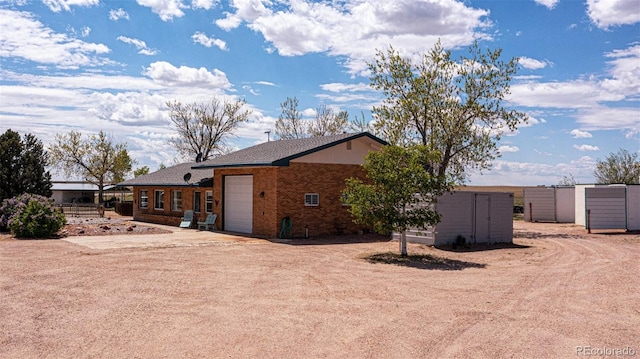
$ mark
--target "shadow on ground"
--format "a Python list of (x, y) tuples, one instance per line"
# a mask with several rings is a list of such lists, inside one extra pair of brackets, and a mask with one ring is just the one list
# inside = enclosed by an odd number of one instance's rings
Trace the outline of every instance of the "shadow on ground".
[(475, 244), (452, 246), (454, 245), (439, 246), (435, 247), (443, 251), (456, 252), (473, 252), (494, 250), (503, 249), (525, 249), (531, 247), (527, 245), (521, 245), (513, 243), (496, 243), (492, 244)]
[(343, 235), (323, 236), (308, 238), (278, 239), (268, 239), (273, 242), (297, 246), (328, 245), (345, 244), (366, 243), (389, 242), (391, 239), (387, 236), (372, 234), (367, 234), (359, 235), (355, 234), (353, 235)]
[(485, 268), (486, 264), (463, 261), (434, 256), (427, 254), (416, 254), (404, 256), (390, 252), (380, 253), (365, 256), (362, 258), (371, 263), (391, 264), (401, 266), (430, 270), (442, 270), (446, 271), (461, 270), (468, 268)]
[(513, 238), (536, 239), (555, 238), (574, 239), (578, 239), (583, 237), (579, 235), (568, 234), (562, 233), (546, 233), (527, 231), (514, 231)]

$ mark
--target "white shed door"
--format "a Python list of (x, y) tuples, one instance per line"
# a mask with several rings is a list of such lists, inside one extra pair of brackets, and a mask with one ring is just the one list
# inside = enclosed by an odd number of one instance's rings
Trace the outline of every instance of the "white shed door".
[(585, 189), (586, 214), (587, 218), (587, 228), (598, 229), (626, 229), (626, 188), (622, 187), (596, 187)]
[(240, 176), (224, 176), (224, 230), (227, 231), (243, 233), (252, 233), (253, 201), (253, 175), (244, 175)]
[(483, 194), (477, 194), (475, 197), (475, 243), (485, 243), (489, 242), (490, 238), (490, 200), (489, 195)]

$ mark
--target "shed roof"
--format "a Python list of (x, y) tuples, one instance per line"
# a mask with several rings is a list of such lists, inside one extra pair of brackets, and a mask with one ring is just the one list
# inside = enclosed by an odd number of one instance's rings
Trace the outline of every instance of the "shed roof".
[[(182, 186), (197, 185), (212, 178), (212, 170), (192, 168), (196, 163), (194, 162), (189, 162), (176, 165), (169, 167), (144, 175), (119, 183), (118, 186), (149, 186), (153, 185), (174, 186)], [(186, 173), (190, 173), (191, 177), (188, 182), (185, 182), (184, 177)]]
[(357, 133), (358, 134), (349, 133), (327, 136), (297, 139), (270, 141), (247, 148), (203, 162), (194, 165), (193, 169), (210, 168), (233, 167), (262, 166), (288, 166), (291, 160), (358, 138), (367, 137), (383, 145), (388, 143), (367, 132)]

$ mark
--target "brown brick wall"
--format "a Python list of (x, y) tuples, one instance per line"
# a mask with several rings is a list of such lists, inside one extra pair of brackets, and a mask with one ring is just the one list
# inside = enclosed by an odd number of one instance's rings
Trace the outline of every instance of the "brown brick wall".
[[(272, 238), (276, 236), (279, 226), (276, 225), (277, 219), (277, 179), (278, 167), (249, 167), (247, 168), (237, 168), (215, 169), (214, 174), (214, 213), (218, 213), (217, 227), (224, 230), (223, 193), (223, 177), (233, 175), (253, 175), (253, 222), (252, 226), (254, 235)], [(264, 192), (263, 196), (260, 195)]]
[[(364, 228), (353, 223), (348, 207), (342, 205), (341, 196), (345, 186), (345, 179), (351, 177), (364, 178), (364, 169), (357, 165), (296, 163), (292, 162), (289, 167), (283, 167), (279, 168), (278, 185), (278, 220), (288, 215), (292, 220), (294, 237), (300, 237), (305, 235), (305, 228), (308, 228), (309, 236), (314, 236), (334, 234), (341, 230), (347, 233), (354, 233)], [(306, 193), (319, 193), (319, 206), (304, 206), (304, 198)]]
[[(211, 188), (181, 187), (142, 187), (136, 186), (134, 189), (133, 219), (138, 221), (178, 226), (185, 210), (189, 210), (193, 209), (193, 196), (195, 191), (201, 191), (201, 213), (194, 213), (194, 221), (205, 221), (207, 214), (205, 211), (205, 190), (212, 190)], [(171, 211), (171, 191), (178, 190), (182, 191), (182, 211)], [(164, 210), (156, 210), (154, 207), (154, 194), (155, 190), (165, 190), (164, 205)], [(140, 190), (148, 190), (149, 204), (148, 208), (140, 208)]]

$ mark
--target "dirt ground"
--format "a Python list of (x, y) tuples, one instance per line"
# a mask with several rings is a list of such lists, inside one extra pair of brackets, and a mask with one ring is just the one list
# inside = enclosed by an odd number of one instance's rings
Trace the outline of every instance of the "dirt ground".
[[(281, 243), (188, 230), (174, 233), (174, 242), (182, 245), (106, 247), (90, 246), (91, 237), (71, 237), (55, 240), (16, 240), (7, 236), (0, 237), (0, 358), (246, 358), (559, 358), (591, 356), (621, 357), (609, 353), (640, 355), (640, 234), (615, 232), (587, 234), (583, 228), (571, 225), (515, 222), (513, 246), (477, 247), (449, 250), (409, 245), (410, 258), (404, 261), (389, 253), (398, 251), (398, 243), (362, 236)], [(157, 238), (162, 234), (135, 235), (130, 238)], [(111, 243), (116, 243), (127, 236), (112, 236)]]

